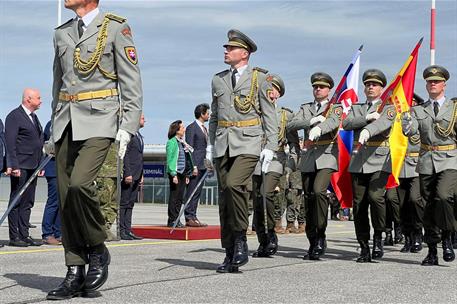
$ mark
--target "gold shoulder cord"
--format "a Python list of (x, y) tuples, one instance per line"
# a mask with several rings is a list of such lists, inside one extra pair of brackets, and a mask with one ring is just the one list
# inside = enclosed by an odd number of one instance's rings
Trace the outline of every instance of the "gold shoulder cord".
[(409, 138), (410, 143), (413, 145), (415, 145), (419, 144), (421, 139), (420, 140), (420, 136), (421, 135), (418, 134), (414, 135), (410, 137)]
[(260, 111), (256, 106), (255, 101), (256, 103), (256, 95), (257, 97), (259, 87), (258, 82), (258, 71), (254, 70), (252, 75), (250, 91), (249, 95), (247, 96), (242, 100), (241, 100), (240, 96), (235, 96), (234, 100), (235, 106), (238, 112), (242, 114), (246, 114), (251, 110), (253, 106), (257, 113), (260, 113)]
[(115, 73), (111, 73), (103, 69), (100, 65), (100, 61), (106, 45), (107, 36), (107, 29), (110, 21), (109, 17), (105, 16), (100, 30), (97, 38), (97, 42), (96, 46), (95, 51), (91, 57), (87, 61), (83, 60), (80, 56), (80, 48), (76, 48), (74, 54), (74, 66), (81, 74), (86, 75), (90, 74), (97, 67), (101, 73), (106, 77), (113, 80), (117, 80), (117, 76)]
[(439, 123), (435, 123), (435, 130), (440, 136), (444, 137), (448, 137), (452, 134), (454, 133), (454, 127), (457, 120), (457, 99), (452, 99), (450, 100), (454, 101), (453, 109), (452, 113), (451, 120), (447, 128), (443, 128)]
[(286, 135), (286, 131), (287, 115), (286, 110), (282, 109), (281, 112), (280, 122), (278, 136), (278, 140), (281, 144), (285, 143)]

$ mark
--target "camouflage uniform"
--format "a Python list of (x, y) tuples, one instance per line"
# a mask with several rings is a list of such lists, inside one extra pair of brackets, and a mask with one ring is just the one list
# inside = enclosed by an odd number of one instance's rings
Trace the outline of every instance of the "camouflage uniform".
[(279, 192), (275, 190), (274, 195), (274, 217), (275, 221), (280, 223), (281, 221), (282, 215), (284, 214), (286, 202), (285, 192), (287, 188), (287, 180), (286, 175), (282, 175), (280, 179), (278, 184), (277, 189), (279, 188)]
[(291, 170), (289, 177), (289, 185), (286, 196), (287, 201), (287, 205), (286, 218), (287, 222), (286, 233), (289, 232), (298, 233), (299, 231), (295, 229), (294, 223), (297, 219), (300, 229), (304, 229), (305, 217), (305, 207), (303, 195), (302, 190), (302, 181), (301, 174), (300, 170)]
[(107, 240), (111, 240), (116, 239), (110, 230), (112, 225), (116, 219), (117, 216), (118, 206), (116, 197), (117, 193), (117, 163), (116, 154), (117, 150), (115, 144), (111, 144), (108, 154), (101, 168), (96, 181), (98, 194), (100, 202), (100, 208), (105, 220), (105, 229), (108, 235)]

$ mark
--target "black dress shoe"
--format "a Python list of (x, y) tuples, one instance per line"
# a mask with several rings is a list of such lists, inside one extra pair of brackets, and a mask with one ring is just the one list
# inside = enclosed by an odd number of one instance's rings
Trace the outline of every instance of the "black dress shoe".
[(134, 240), (141, 240), (144, 238), (139, 236), (138, 236), (133, 233), (134, 232), (129, 232), (128, 235)]
[(101, 287), (106, 281), (108, 277), (108, 266), (110, 263), (110, 254), (107, 248), (105, 246), (104, 251), (102, 254), (94, 253), (89, 254), (89, 265), (87, 273), (85, 282), (84, 289), (88, 291), (93, 291)]
[(445, 234), (445, 233), (442, 234), (446, 236), (445, 237), (442, 241), (443, 256), (443, 260), (446, 262), (451, 262), (455, 259), (455, 255), (454, 250), (452, 245), (452, 241), (449, 233)]
[(37, 226), (29, 223), (28, 226), (28, 228), (36, 228)]
[(406, 235), (405, 238), (404, 246), (400, 249), (400, 252), (405, 253), (410, 252), (412, 244), (412, 240), (410, 236)]
[(317, 239), (313, 238), (311, 238), (310, 240), (309, 238), (309, 243), (310, 243), (308, 251), (304, 256), (303, 259), (306, 260), (319, 260), (319, 252), (317, 248)]
[(266, 248), (269, 254), (270, 255), (275, 255), (278, 249), (278, 239), (276, 234), (274, 230), (269, 230), (268, 234), (268, 238), (269, 242)]
[(361, 249), (360, 254), (356, 261), (356, 262), (361, 263), (366, 263), (371, 262), (370, 248), (369, 247), (368, 241), (359, 241), (360, 247)]
[(75, 297), (80, 296), (84, 285), (85, 277), (85, 268), (84, 264), (79, 266), (68, 266), (68, 270), (66, 276), (64, 280), (58, 287), (54, 289), (49, 292), (46, 298), (48, 300), (60, 300), (69, 299)]
[(373, 242), (372, 259), (380, 259), (382, 258), (384, 253), (383, 249), (382, 236), (379, 234), (375, 234), (373, 238), (374, 238)]
[(37, 241), (32, 238), (32, 237), (29, 236), (23, 239), (23, 241), (27, 243), (30, 246), (40, 246), (42, 245), (42, 241)]
[(4, 244), (0, 243), (0, 248), (4, 247)]
[(120, 236), (121, 240), (133, 240), (133, 239), (129, 234), (125, 233), (121, 233)]
[(401, 227), (398, 225), (396, 225), (394, 229), (394, 244), (398, 244), (402, 242), (404, 238), (403, 233), (401, 231)]
[(22, 240), (18, 238), (14, 238), (16, 239), (11, 239), (9, 242), (9, 246), (20, 247), (28, 247), (29, 245), (28, 243), (23, 240)]
[(394, 244), (393, 238), (392, 237), (392, 233), (389, 231), (390, 232), (386, 232), (386, 236), (384, 240), (384, 246), (393, 246)]
[(241, 232), (240, 234), (239, 232), (236, 238), (235, 237), (234, 250), (232, 262), (232, 265), (235, 266), (239, 267), (245, 265), (248, 261), (249, 260), (248, 253), (248, 247), (245, 232)]
[(226, 253), (226, 255), (222, 264), (220, 264), (216, 270), (216, 272), (221, 273), (227, 273), (238, 272), (238, 267), (231, 264), (233, 256), (233, 247), (229, 248), (227, 248), (225, 249)]
[(319, 256), (319, 257), (325, 254), (327, 247), (327, 243), (325, 237), (321, 237), (319, 238), (318, 239), (316, 249)]
[(422, 261), (421, 265), (424, 266), (432, 266), (439, 265), (438, 263), (437, 248), (437, 244), (428, 244), (429, 250), (427, 255), (425, 259)]
[(256, 258), (269, 257), (270, 257), (270, 254), (268, 250), (267, 251), (268, 244), (260, 244), (257, 250), (252, 255), (252, 257)]
[(417, 253), (421, 251), (423, 247), (422, 244), (422, 231), (416, 231), (413, 235), (411, 247), (410, 252), (413, 253)]

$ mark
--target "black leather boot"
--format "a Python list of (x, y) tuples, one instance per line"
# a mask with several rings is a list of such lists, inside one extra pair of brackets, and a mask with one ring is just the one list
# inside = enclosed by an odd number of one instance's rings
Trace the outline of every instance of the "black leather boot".
[(374, 236), (373, 237), (373, 243), (372, 258), (375, 259), (381, 259), (384, 253), (383, 248), (382, 237), (382, 233), (380, 232), (375, 232)]
[(269, 240), (268, 235), (266, 235), (263, 229), (262, 232), (257, 233), (258, 240), (260, 244), (259, 245), (258, 249), (252, 255), (252, 257), (256, 258), (259, 257), (269, 257), (270, 255), (268, 250)]
[(246, 237), (246, 231), (242, 231), (237, 233), (236, 234), (234, 245), (234, 252), (232, 261), (232, 265), (239, 267), (245, 265), (248, 261), (249, 260), (248, 253), (248, 247)]
[(356, 261), (360, 263), (364, 263), (371, 262), (371, 258), (369, 245), (368, 241), (359, 241), (360, 247), (361, 249), (360, 254)]
[(319, 257), (325, 254), (327, 248), (327, 244), (326, 239), (325, 237), (319, 237), (317, 243), (316, 250)]
[(386, 236), (384, 240), (384, 246), (393, 246), (394, 244), (394, 242), (392, 236), (392, 232), (390, 231), (386, 231)]
[(413, 232), (412, 239), (412, 243), (410, 251), (412, 253), (417, 253), (421, 251), (423, 247), (422, 246), (422, 231), (420, 230)]
[(269, 230), (268, 233), (268, 241), (267, 250), (270, 255), (274, 255), (277, 252), (278, 248), (278, 239), (276, 234), (274, 230)]
[(318, 239), (316, 238), (309, 238), (309, 247), (308, 252), (304, 255), (303, 259), (306, 260), (319, 260), (319, 253), (317, 249), (317, 245)]
[(451, 236), (451, 232), (447, 231), (443, 231), (442, 234), (442, 242), (443, 256), (443, 260), (446, 262), (452, 262), (455, 258), (455, 254), (453, 249)]
[(103, 244), (103, 253), (93, 252), (89, 254), (89, 265), (87, 273), (86, 278), (84, 289), (87, 291), (92, 291), (96, 290), (102, 286), (106, 281), (108, 277), (108, 267), (111, 258), (108, 250)]
[(433, 244), (429, 243), (428, 246), (428, 253), (425, 259), (423, 260), (421, 265), (424, 266), (431, 266), (438, 265), (437, 246), (437, 244)]
[(404, 237), (401, 230), (401, 226), (398, 224), (394, 224), (394, 244), (398, 244), (402, 242), (404, 238)]
[(233, 247), (231, 247), (225, 249), (226, 253), (225, 259), (224, 259), (223, 263), (219, 265), (216, 271), (216, 272), (221, 273), (225, 273), (238, 272), (238, 267), (232, 265), (233, 253)]
[(453, 232), (452, 234), (452, 238), (453, 248), (456, 249), (457, 249), (457, 232)]
[(405, 253), (410, 252), (412, 244), (412, 237), (408, 235), (405, 235), (405, 240), (404, 245), (400, 250), (400, 252)]
[(85, 265), (79, 265), (77, 266), (68, 266), (67, 274), (63, 282), (56, 288), (50, 291), (47, 295), (46, 300), (62, 300), (80, 296), (83, 288), (86, 277), (85, 269)]

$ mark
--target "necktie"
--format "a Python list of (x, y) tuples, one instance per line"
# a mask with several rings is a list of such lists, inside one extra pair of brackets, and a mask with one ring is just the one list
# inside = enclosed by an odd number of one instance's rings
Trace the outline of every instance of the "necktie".
[(319, 111), (321, 107), (321, 103), (319, 101), (316, 106), (316, 113), (319, 112)]
[(206, 126), (202, 124), (202, 127), (206, 137), (208, 137), (208, 132), (206, 127), (204, 127)]
[(32, 119), (33, 123), (34, 124), (36, 128), (39, 133), (41, 132), (40, 127), (38, 120), (38, 119), (35, 113), (31, 113), (30, 115)]
[(435, 117), (438, 115), (439, 111), (439, 103), (436, 101), (434, 101), (434, 105), (433, 105)]
[(144, 143), (142, 135), (138, 132), (137, 133), (137, 137), (140, 143), (140, 148), (142, 153), (144, 150)]
[(84, 31), (83, 27), (84, 23), (82, 19), (79, 19), (78, 22), (78, 30), (79, 38), (81, 38), (82, 34), (83, 36)]
[(238, 72), (237, 69), (234, 69), (232, 72), (231, 80), (232, 82), (232, 88), (233, 90), (236, 84), (236, 73)]

